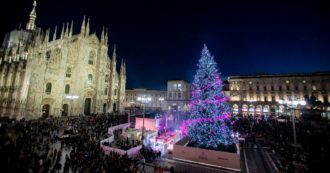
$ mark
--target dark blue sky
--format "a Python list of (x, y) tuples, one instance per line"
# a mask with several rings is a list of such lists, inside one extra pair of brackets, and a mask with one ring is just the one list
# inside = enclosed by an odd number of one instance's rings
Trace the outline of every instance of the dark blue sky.
[[(83, 14), (90, 17), (92, 30), (100, 34), (103, 25), (109, 28), (111, 49), (116, 42), (118, 58), (125, 58), (127, 62), (127, 87), (161, 88), (166, 86), (166, 80), (173, 79), (179, 79), (192, 80), (203, 43), (207, 44), (211, 52), (215, 57), (224, 76), (233, 75), (263, 73), (287, 73), (325, 71), (330, 71), (330, 3), (325, 1), (286, 1), (264, 1), (228, 0), (224, 1), (214, 0), (159, 0), (155, 1), (131, 0), (92, 0), (67, 0), (39, 0), (37, 12), (38, 14), (37, 25), (45, 29), (49, 27), (53, 29), (55, 25), (59, 25), (63, 22), (74, 20), (75, 24), (75, 32), (79, 31)], [(25, 27), (32, 4), (32, 0), (12, 0), (3, 4), (0, 12), (1, 30), (1, 39), (4, 33), (14, 28), (21, 22)]]

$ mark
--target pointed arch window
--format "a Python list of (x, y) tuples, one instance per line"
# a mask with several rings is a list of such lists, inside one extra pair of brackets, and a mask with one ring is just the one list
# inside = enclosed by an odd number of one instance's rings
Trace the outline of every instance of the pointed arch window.
[(46, 58), (48, 61), (51, 57), (51, 51), (50, 50), (46, 52)]
[(88, 84), (92, 84), (93, 82), (93, 75), (92, 74), (88, 74), (88, 78), (87, 82)]
[(68, 84), (66, 85), (65, 86), (65, 94), (69, 94), (70, 92), (70, 85)]
[(108, 88), (105, 88), (104, 91), (104, 95), (107, 95), (108, 93)]
[(105, 83), (108, 83), (109, 81), (109, 75), (105, 75)]
[(52, 84), (51, 83), (47, 83), (46, 86), (46, 91), (45, 89), (46, 94), (50, 94), (52, 90)]
[(114, 94), (116, 97), (117, 93), (117, 89), (114, 90)]
[(55, 48), (55, 54), (56, 58), (60, 58), (58, 59), (62, 58), (62, 54), (61, 49), (57, 48), (56, 50)]
[(71, 77), (71, 68), (69, 66), (66, 71), (66, 77), (69, 78)]
[(88, 63), (91, 65), (95, 64), (94, 63), (95, 55), (95, 51), (92, 50), (89, 55), (89, 59)]

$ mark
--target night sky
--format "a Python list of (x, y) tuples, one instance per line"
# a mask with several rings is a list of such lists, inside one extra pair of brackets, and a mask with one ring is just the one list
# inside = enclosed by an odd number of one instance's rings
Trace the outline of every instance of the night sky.
[[(115, 42), (117, 46), (117, 57), (119, 63), (121, 58), (125, 58), (127, 62), (127, 88), (139, 88), (158, 89), (166, 87), (166, 81), (172, 79), (184, 79), (188, 81), (192, 81), (203, 44), (206, 43), (218, 63), (223, 76), (263, 73), (290, 73), (303, 72), (330, 71), (330, 2), (312, 0), (306, 1), (271, 1), (223, 0), (167, 0), (163, 1), (159, 0), (148, 1), (138, 0), (65, 0), (39, 0), (37, 11), (37, 26), (45, 29), (49, 28), (53, 30), (55, 25), (62, 26), (62, 22), (75, 21), (75, 33), (79, 32), (83, 14), (91, 18), (91, 30), (100, 35), (103, 25), (109, 28), (111, 51)], [(18, 26), (20, 22), (25, 27), (30, 12), (32, 8), (32, 0), (12, 0), (1, 4), (0, 17), (1, 25), (0, 32), (2, 41), (5, 33)]]

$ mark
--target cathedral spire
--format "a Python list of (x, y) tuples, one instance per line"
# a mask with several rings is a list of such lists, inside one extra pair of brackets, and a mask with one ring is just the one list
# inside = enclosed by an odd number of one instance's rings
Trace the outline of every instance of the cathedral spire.
[(71, 25), (69, 33), (69, 37), (72, 37), (73, 29), (73, 19), (71, 22)]
[(55, 26), (53, 37), (53, 41), (55, 41), (57, 36), (57, 26)]
[(121, 59), (121, 63), (120, 72), (120, 76), (123, 76), (124, 74), (124, 59)]
[(46, 34), (44, 39), (44, 43), (48, 43), (49, 41), (49, 29), (47, 29)]
[(69, 36), (69, 22), (67, 22), (64, 36), (67, 37)]
[(105, 38), (105, 43), (104, 43), (107, 47), (108, 43), (108, 28), (106, 29)]
[(62, 27), (61, 34), (60, 38), (63, 39), (64, 37), (65, 23), (63, 23)]
[(26, 30), (32, 31), (35, 30), (36, 27), (35, 22), (37, 16), (36, 12), (36, 8), (37, 4), (36, 0), (34, 0), (33, 3), (33, 8), (30, 14), (29, 18), (29, 22), (27, 23)]
[(80, 32), (81, 36), (83, 36), (84, 38), (85, 34), (85, 27), (86, 29), (85, 24), (85, 16), (84, 16), (81, 27), (81, 31)]
[(126, 76), (126, 59), (124, 59), (124, 63), (123, 67), (124, 65), (124, 71), (123, 69), (124, 75), (125, 78)]
[(116, 45), (114, 45), (113, 55), (112, 58), (112, 62), (115, 63), (116, 63)]
[(40, 45), (42, 36), (41, 31), (39, 30), (35, 38), (35, 45)]
[(104, 41), (105, 34), (104, 31), (105, 33), (104, 29), (105, 31), (104, 25), (103, 27), (100, 40), (101, 40), (101, 44), (104, 44), (105, 39)]
[(89, 36), (90, 32), (90, 18), (88, 18), (86, 27), (86, 31), (85, 36)]

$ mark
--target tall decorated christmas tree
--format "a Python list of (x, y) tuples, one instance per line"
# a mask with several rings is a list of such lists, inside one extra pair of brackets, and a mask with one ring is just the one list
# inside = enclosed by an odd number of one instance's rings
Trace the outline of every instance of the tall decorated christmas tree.
[(191, 111), (189, 122), (187, 127), (188, 135), (191, 139), (191, 143), (198, 147), (213, 149), (226, 148), (226, 146), (233, 144), (233, 141), (231, 136), (231, 132), (225, 120), (229, 118), (230, 111), (229, 106), (226, 104), (227, 98), (224, 94), (223, 90), (223, 86), (221, 78), (217, 68), (217, 63), (215, 62), (213, 57), (210, 53), (206, 45), (204, 45), (199, 62), (197, 72), (194, 78), (192, 86)]

